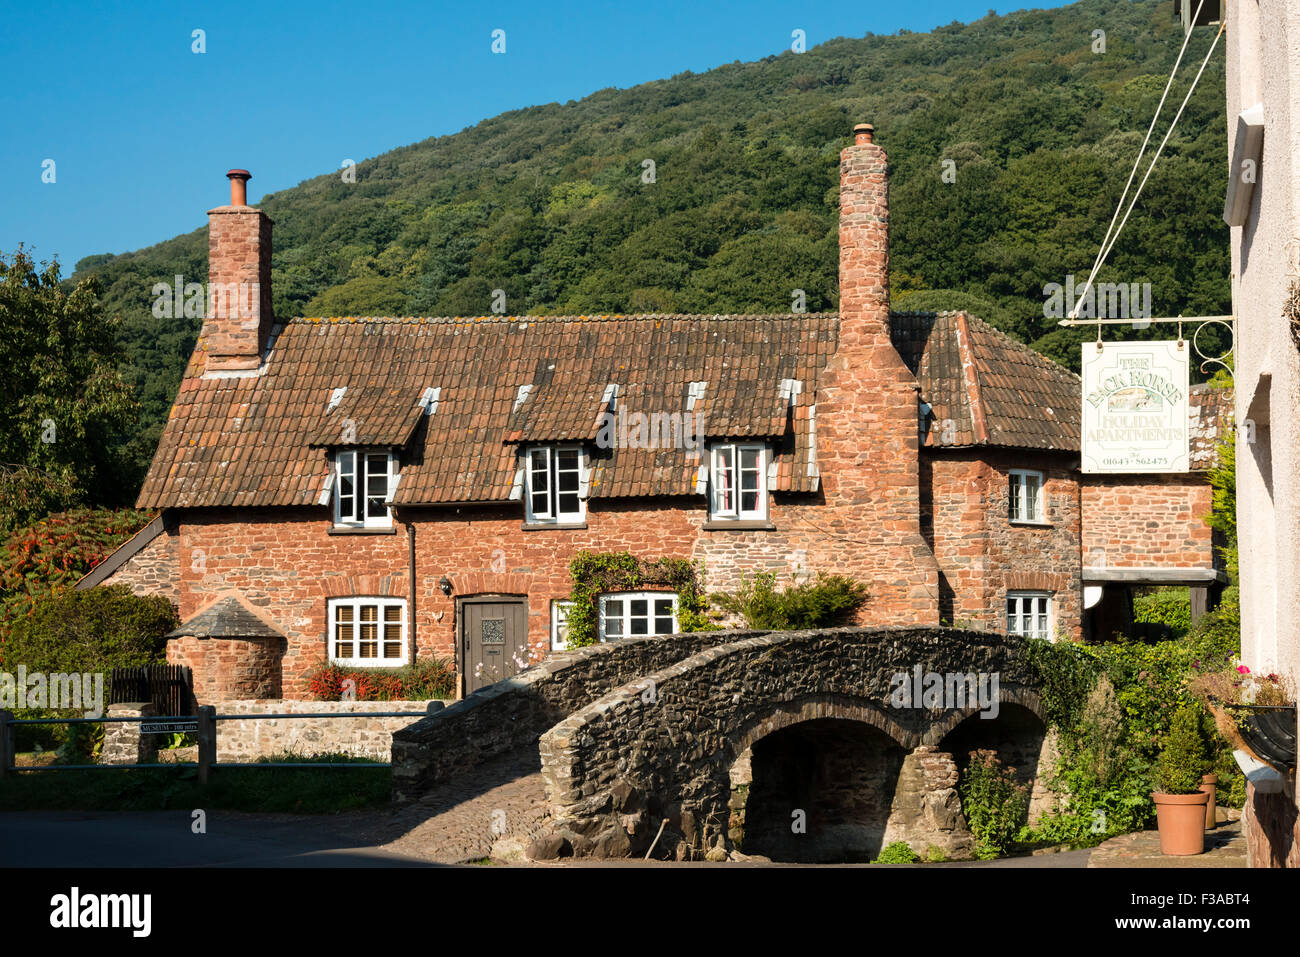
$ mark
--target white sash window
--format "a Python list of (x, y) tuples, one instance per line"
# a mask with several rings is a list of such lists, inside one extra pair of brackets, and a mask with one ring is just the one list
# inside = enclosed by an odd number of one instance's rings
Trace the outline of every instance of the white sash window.
[(580, 524), (585, 521), (584, 487), (585, 483), (584, 454), (581, 446), (540, 446), (527, 449), (527, 462), (525, 471), (527, 520), (528, 524)]
[(336, 453), (334, 459), (334, 521), (337, 526), (360, 527), (391, 527), (393, 523), (390, 503), (398, 478), (396, 456), (388, 451), (342, 450)]
[(754, 443), (727, 443), (713, 445), (711, 449), (711, 469), (710, 520), (765, 521), (768, 515), (768, 459), (766, 446)]

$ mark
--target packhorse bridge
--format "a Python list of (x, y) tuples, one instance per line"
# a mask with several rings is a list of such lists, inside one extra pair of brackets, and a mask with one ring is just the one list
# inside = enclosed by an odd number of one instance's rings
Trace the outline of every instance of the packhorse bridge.
[(789, 861), (871, 860), (891, 841), (906, 841), (920, 854), (935, 846), (952, 858), (969, 857), (974, 845), (958, 799), (957, 783), (972, 750), (991, 749), (1032, 789), (1031, 817), (1047, 798), (1038, 773), (1047, 728), (1021, 639), (998, 634), (939, 628), (842, 628), (799, 632), (718, 632), (624, 640), (561, 654), (515, 677), (496, 684), (393, 734), (394, 798), (406, 802), (501, 755), (536, 754), (549, 817), (528, 836), (529, 856), (652, 857), (686, 859), (738, 851)]

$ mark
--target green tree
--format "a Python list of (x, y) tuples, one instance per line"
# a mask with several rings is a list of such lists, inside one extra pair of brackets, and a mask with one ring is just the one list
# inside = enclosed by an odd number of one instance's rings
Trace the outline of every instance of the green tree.
[(6, 371), (0, 382), (0, 532), (5, 533), (48, 512), (80, 502), (115, 503), (134, 493), (133, 482), (123, 483), (125, 465), (119, 448), (135, 418), (137, 404), (117, 368), (122, 355), (115, 340), (117, 322), (106, 317), (99, 301), (99, 283), (93, 276), (78, 283), (69, 294), (60, 286), (58, 262), (36, 265), (21, 247), (7, 259), (0, 255), (0, 363)]

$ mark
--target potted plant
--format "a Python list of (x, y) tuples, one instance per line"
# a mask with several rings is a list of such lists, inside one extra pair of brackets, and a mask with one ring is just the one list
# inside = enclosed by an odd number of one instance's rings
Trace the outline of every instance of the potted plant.
[[(1233, 659), (1229, 668), (1201, 673), (1189, 684), (1189, 689), (1199, 697), (1214, 717), (1216, 726), (1237, 752), (1245, 754), (1285, 774), (1296, 766), (1296, 697), (1294, 687), (1288, 677), (1272, 673), (1254, 673), (1245, 665)], [(1238, 753), (1237, 762), (1247, 772)]]
[(1209, 769), (1196, 711), (1185, 705), (1173, 716), (1170, 732), (1155, 767), (1155, 782), (1157, 789), (1151, 796), (1156, 808), (1161, 850), (1163, 855), (1178, 856), (1196, 855), (1203, 852), (1207, 802), (1209, 795), (1201, 790), (1203, 774)]
[(1217, 774), (1211, 772), (1203, 775), (1200, 790), (1206, 793), (1207, 799), (1205, 818), (1205, 829), (1214, 829), (1217, 825), (1216, 813), (1217, 809), (1216, 795), (1218, 779)]

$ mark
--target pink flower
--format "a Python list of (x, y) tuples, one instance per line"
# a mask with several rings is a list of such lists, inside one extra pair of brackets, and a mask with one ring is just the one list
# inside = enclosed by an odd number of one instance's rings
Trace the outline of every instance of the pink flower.
[(1250, 670), (1247, 666), (1243, 665), (1239, 665), (1236, 669), (1240, 674), (1249, 674)]

